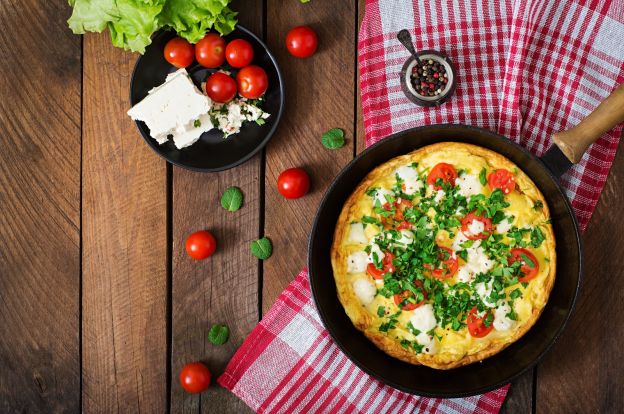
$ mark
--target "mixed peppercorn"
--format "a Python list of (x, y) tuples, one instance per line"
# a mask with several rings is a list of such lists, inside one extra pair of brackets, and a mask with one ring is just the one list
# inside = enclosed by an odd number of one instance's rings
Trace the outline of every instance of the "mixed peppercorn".
[(448, 83), (448, 74), (444, 65), (437, 60), (431, 59), (426, 60), (422, 60), (413, 67), (410, 79), (415, 91), (422, 96), (431, 97), (440, 95), (445, 89)]

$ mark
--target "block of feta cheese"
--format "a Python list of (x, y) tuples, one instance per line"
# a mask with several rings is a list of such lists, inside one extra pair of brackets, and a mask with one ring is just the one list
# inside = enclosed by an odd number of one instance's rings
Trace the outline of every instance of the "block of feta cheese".
[(173, 140), (176, 148), (181, 149), (189, 146), (195, 143), (203, 133), (208, 131), (214, 128), (210, 115), (207, 113), (200, 116), (199, 119), (193, 121), (181, 128), (177, 128), (173, 133)]
[[(152, 137), (161, 144), (167, 140), (167, 136), (177, 132), (181, 136), (177, 139), (181, 144), (191, 140), (190, 136), (197, 132), (193, 122), (208, 113), (212, 105), (211, 100), (197, 89), (185, 69), (180, 69), (167, 76), (165, 83), (149, 91), (147, 96), (128, 111), (128, 115), (134, 120), (143, 121), (147, 126)], [(204, 126), (199, 128), (203, 130)]]

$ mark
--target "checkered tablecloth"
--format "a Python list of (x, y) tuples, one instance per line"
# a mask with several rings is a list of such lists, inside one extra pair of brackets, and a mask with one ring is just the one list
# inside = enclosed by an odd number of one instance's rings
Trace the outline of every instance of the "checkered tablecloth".
[[(360, 32), (358, 46), (363, 114), (368, 145), (404, 129), (427, 124), (450, 122), (484, 127), (506, 136), (540, 155), (549, 147), (552, 134), (575, 125), (592, 110), (624, 79), (624, 2), (618, 1), (531, 0), (507, 1), (429, 1), (371, 0), (366, 2), (365, 15)], [(258, 412), (267, 413), (497, 413), (504, 400), (509, 386), (486, 394), (460, 399), (430, 399), (402, 393), (369, 377), (342, 354), (323, 327), (311, 298), (307, 273), (304, 269), (292, 282), (237, 352), (218, 381)], [(396, 39), (396, 31), (407, 28), (414, 38), (417, 49), (438, 49), (450, 56), (458, 70), (459, 78), (455, 95), (439, 108), (416, 107), (401, 92), (399, 75), (408, 53)], [(563, 182), (584, 230), (601, 192), (614, 157), (621, 131), (620, 127), (603, 136), (585, 155), (582, 161), (563, 177)]]

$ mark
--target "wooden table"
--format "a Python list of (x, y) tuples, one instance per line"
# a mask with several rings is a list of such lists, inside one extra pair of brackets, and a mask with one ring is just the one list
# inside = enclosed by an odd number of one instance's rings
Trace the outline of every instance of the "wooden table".
[[(363, 2), (315, 0), (305, 6), (294, 0), (235, 1), (233, 7), (240, 12), (240, 23), (264, 38), (278, 59), (285, 77), (287, 106), (278, 132), (265, 150), (240, 167), (217, 174), (194, 173), (168, 165), (148, 148), (127, 116), (129, 81), (136, 55), (113, 48), (107, 34), (74, 36), (65, 23), (70, 11), (66, 1), (8, 0), (1, 2), (0, 121), (1, 140), (0, 169), (0, 412), (153, 412), (245, 412), (247, 407), (231, 394), (215, 386), (200, 396), (184, 394), (176, 378), (183, 363), (203, 359), (217, 376), (242, 341), (306, 262), (306, 241), (317, 205), (330, 180), (364, 147), (356, 67), (357, 28), (363, 12)], [(624, 247), (624, 223), (620, 213), (624, 200), (624, 156), (620, 150), (597, 209), (584, 237), (586, 252), (586, 273), (578, 305), (568, 329), (542, 364), (513, 383), (504, 412), (617, 412), (624, 405), (623, 312), (624, 270), (620, 263)], [(321, 39), (319, 52), (310, 61), (289, 57), (283, 44), (286, 31), (298, 24), (312, 24)], [(275, 183), (280, 170), (301, 165), (313, 174), (313, 192), (300, 200), (288, 201), (277, 194)], [(204, 227), (216, 233), (220, 249), (212, 259), (197, 263), (188, 258), (182, 247), (186, 235)], [(233, 184), (245, 191), (245, 207), (234, 215), (218, 207), (222, 191)], [(320, 134), (334, 126), (345, 129), (348, 145), (337, 151), (327, 151), (320, 144)], [(222, 347), (209, 346), (206, 333), (212, 322), (226, 322), (232, 329), (230, 342)], [(260, 264), (249, 252), (249, 242), (265, 234), (274, 244), (274, 256)]]

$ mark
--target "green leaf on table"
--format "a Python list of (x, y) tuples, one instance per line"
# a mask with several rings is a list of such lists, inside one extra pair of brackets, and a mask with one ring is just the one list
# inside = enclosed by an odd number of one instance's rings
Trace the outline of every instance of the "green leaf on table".
[(344, 132), (341, 128), (333, 128), (323, 134), (322, 139), (322, 144), (328, 149), (338, 149), (344, 146), (345, 143)]
[(240, 209), (243, 203), (243, 194), (241, 190), (237, 187), (233, 186), (228, 188), (223, 194), (221, 198), (221, 204), (223, 208), (231, 212), (234, 212)]
[(226, 343), (229, 338), (229, 329), (226, 325), (218, 324), (214, 324), (210, 329), (208, 336), (209, 341), (215, 345), (222, 345)]
[(272, 254), (272, 245), (271, 241), (266, 237), (264, 237), (251, 243), (251, 251), (254, 256), (261, 260), (265, 260), (269, 258)]

